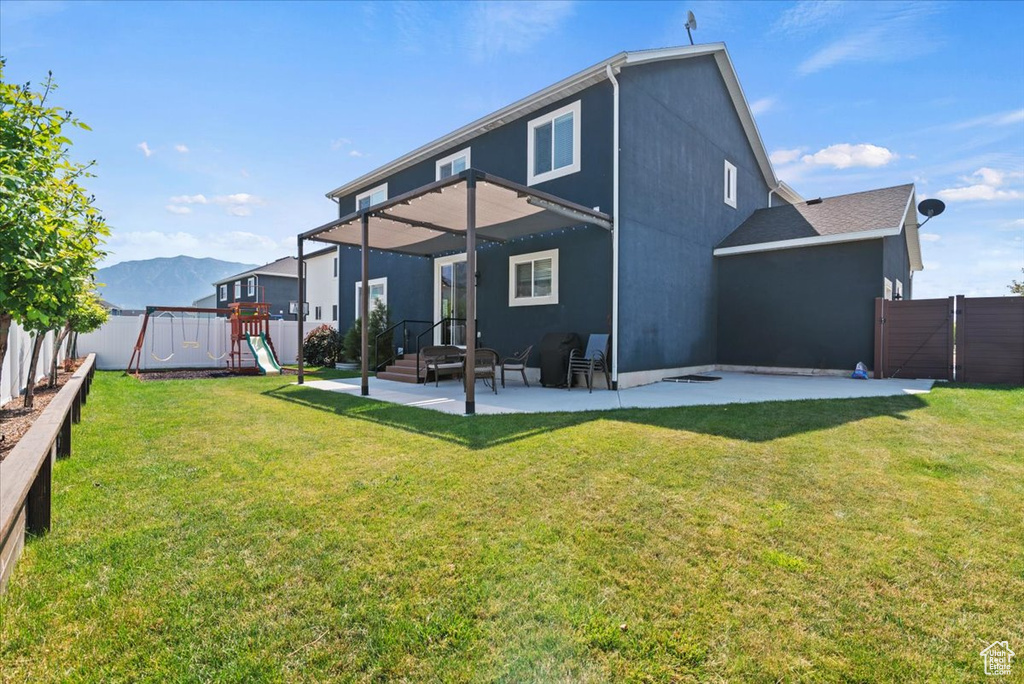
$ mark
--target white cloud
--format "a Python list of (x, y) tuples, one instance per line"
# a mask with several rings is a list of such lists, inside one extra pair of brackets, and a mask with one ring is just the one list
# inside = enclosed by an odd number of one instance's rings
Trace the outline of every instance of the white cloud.
[(919, 234), (919, 240), (926, 242), (936, 242), (940, 240), (942, 236), (938, 235), (939, 234), (923, 232)]
[(761, 98), (755, 101), (750, 105), (750, 109), (753, 115), (759, 115), (772, 109), (776, 103), (776, 98), (772, 97), (764, 97), (766, 98)]
[(770, 155), (770, 159), (773, 164), (784, 164), (791, 163), (798, 160), (803, 152), (803, 148), (798, 148), (796, 149), (782, 149), (773, 151)]
[(181, 215), (193, 213), (189, 207), (174, 204), (170, 204), (165, 206), (165, 208), (168, 212)]
[(217, 196), (213, 197), (213, 202), (217, 204), (238, 205), (261, 205), (265, 203), (261, 198), (247, 193), (236, 193), (236, 194)]
[(970, 176), (960, 180), (968, 185), (940, 190), (937, 194), (940, 198), (949, 201), (998, 201), (1024, 199), (1024, 194), (1021, 190), (1001, 187), (1011, 180), (1017, 180), (1024, 177), (1024, 172), (1007, 172), (987, 167), (981, 167)]
[(352, 150), (349, 152), (349, 156), (357, 158), (367, 157), (367, 154), (357, 150)]
[(953, 124), (949, 128), (952, 130), (960, 130), (977, 127), (998, 127), (1016, 124), (1024, 122), (1024, 109), (1010, 111), (983, 116)]
[(351, 140), (347, 138), (338, 138), (331, 141), (330, 146), (331, 150), (338, 150), (344, 147), (353, 144)]
[(144, 141), (136, 145), (137, 149), (141, 150), (147, 158), (153, 155), (154, 151), (149, 148), (148, 143)]
[(115, 231), (107, 243), (112, 256), (105, 265), (131, 259), (146, 259), (158, 256), (173, 256), (181, 254), (197, 257), (229, 258), (233, 260), (255, 263), (266, 263), (295, 252), (294, 237), (290, 237), (286, 243), (265, 235), (243, 231), (212, 231), (204, 234), (175, 231), (168, 232), (152, 231)]
[(805, 33), (818, 30), (831, 23), (841, 16), (845, 8), (843, 3), (836, 0), (801, 0), (781, 14), (773, 28), (777, 31), (799, 33)]
[(180, 143), (175, 145), (175, 150), (180, 153), (189, 153), (189, 148), (185, 145)]
[(194, 195), (185, 195), (173, 196), (168, 200), (173, 204), (208, 204), (208, 199), (202, 194), (198, 194)]
[(202, 194), (174, 196), (168, 199), (170, 203), (166, 210), (179, 214), (191, 213), (189, 208), (180, 205), (219, 205), (227, 207), (227, 214), (242, 217), (251, 215), (253, 206), (262, 206), (267, 203), (260, 197), (247, 193), (237, 193), (226, 195), (218, 195), (209, 198)]
[(804, 155), (802, 159), (803, 163), (812, 165), (827, 166), (837, 169), (844, 169), (854, 167), (867, 167), (872, 168), (884, 166), (897, 159), (898, 155), (887, 148), (870, 144), (856, 144), (842, 143), (827, 147), (811, 155)]
[(572, 15), (574, 9), (572, 2), (508, 1), (472, 3), (465, 33), (470, 39), (472, 53), (478, 58), (491, 57), (501, 53), (517, 54), (526, 52), (535, 45), (560, 29), (563, 23)]
[(232, 215), (242, 217), (251, 215), (251, 209), (247, 206), (233, 206), (228, 209), (228, 213)]

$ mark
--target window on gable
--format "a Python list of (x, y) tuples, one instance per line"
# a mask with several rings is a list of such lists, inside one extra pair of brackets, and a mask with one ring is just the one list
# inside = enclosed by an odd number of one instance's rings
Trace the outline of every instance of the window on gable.
[(255, 296), (255, 278), (250, 276), (247, 280), (247, 296)]
[(234, 284), (234, 298), (236, 301), (241, 298), (241, 281), (236, 281)]
[(580, 171), (580, 100), (567, 106), (528, 122), (528, 163), (527, 184), (531, 185)]
[(222, 284), (219, 288), (219, 297), (220, 301), (227, 301), (227, 284)]
[(436, 162), (436, 180), (440, 180), (457, 174), (465, 170), (470, 167), (471, 151), (469, 147), (465, 149), (443, 158)]
[(523, 306), (553, 304), (558, 304), (558, 249), (509, 257), (509, 306)]
[(386, 183), (366, 191), (356, 196), (356, 210), (360, 211), (384, 202), (388, 199), (388, 184)]
[(734, 208), (737, 208), (737, 171), (735, 166), (727, 160), (724, 163), (724, 203)]

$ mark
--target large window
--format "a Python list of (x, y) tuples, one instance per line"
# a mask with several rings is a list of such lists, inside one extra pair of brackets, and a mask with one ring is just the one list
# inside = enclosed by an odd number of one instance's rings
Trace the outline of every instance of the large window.
[(737, 208), (737, 171), (735, 166), (727, 160), (724, 163), (724, 203), (734, 208)]
[(356, 196), (356, 210), (359, 211), (381, 203), (388, 199), (388, 185), (386, 183), (366, 191)]
[(465, 170), (470, 167), (470, 147), (445, 157), (436, 162), (436, 180), (440, 180), (457, 174)]
[(256, 286), (255, 285), (255, 277), (249, 277), (247, 280), (247, 295), (251, 297), (255, 295)]
[(532, 185), (580, 171), (580, 100), (528, 122), (527, 184)]
[(509, 306), (521, 306), (558, 304), (558, 249), (509, 257)]
[(241, 281), (236, 281), (234, 284), (234, 298), (237, 302), (241, 297), (241, 293), (242, 289)]
[(219, 288), (219, 297), (220, 301), (227, 301), (227, 284), (222, 284)]
[[(382, 302), (386, 307), (387, 303), (387, 277), (382, 278), (372, 279), (368, 280), (369, 286), (369, 309), (371, 313), (375, 307), (378, 301)], [(361, 312), (361, 289), (362, 285), (361, 281), (356, 281), (355, 286), (355, 318), (359, 319)]]

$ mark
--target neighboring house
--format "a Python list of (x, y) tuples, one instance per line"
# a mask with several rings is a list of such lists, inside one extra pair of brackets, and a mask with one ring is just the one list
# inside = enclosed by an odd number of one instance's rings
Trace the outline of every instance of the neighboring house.
[(296, 304), (298, 300), (298, 286), (297, 259), (293, 257), (287, 257), (214, 282), (216, 302), (216, 308), (227, 308), (231, 302), (270, 302), (270, 316), (287, 320), (296, 320)]
[[(328, 193), (339, 206), (339, 219), (301, 235), (304, 239), (339, 244), (339, 321), (356, 319), (362, 220), (368, 224), (370, 293), (387, 301), (393, 320), (466, 318), (467, 279), (476, 282), (477, 345), (507, 353), (535, 344), (529, 366), (537, 367), (539, 341), (550, 332), (611, 333), (612, 380), (623, 388), (725, 364), (851, 370), (859, 360), (872, 365), (873, 299), (901, 289), (910, 297), (912, 271), (921, 269), (913, 185), (808, 202), (777, 178), (723, 43), (619, 54), (438, 139)], [(505, 224), (496, 219), (480, 229), (476, 273), (467, 273), (465, 247), (452, 237), (465, 234), (468, 189), (480, 173), (512, 184), (483, 184), (477, 207), (481, 216), (516, 215)], [(465, 326), (449, 320), (433, 329), (434, 342), (466, 345)], [(527, 216), (526, 204), (543, 213)]]
[(192, 306), (199, 308), (218, 308), (217, 293), (214, 293), (195, 300), (193, 301)]
[(142, 315), (146, 312), (144, 310), (126, 309), (101, 298), (99, 300), (100, 305), (107, 311), (110, 316), (135, 316)]
[(339, 322), (338, 299), (339, 290), (338, 281), (338, 247), (330, 247), (303, 256), (306, 267), (306, 299), (308, 310), (306, 320), (329, 325), (344, 332), (353, 324), (351, 320)]

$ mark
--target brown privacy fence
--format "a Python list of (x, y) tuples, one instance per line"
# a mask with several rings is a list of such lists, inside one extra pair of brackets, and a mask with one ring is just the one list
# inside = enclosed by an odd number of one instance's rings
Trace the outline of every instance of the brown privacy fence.
[(891, 301), (876, 298), (875, 317), (875, 359), (874, 378), (924, 378), (990, 384), (1024, 384), (1024, 297), (969, 298), (960, 295), (942, 299)]
[(0, 465), (0, 593), (3, 589), (23, 548), (26, 534), (43, 534), (51, 528), (51, 510), (52, 469), (56, 459), (69, 457), (71, 453), (72, 424), (80, 421), (82, 407), (86, 402), (95, 369), (95, 354), (89, 354), (83, 363), (41, 413)]

